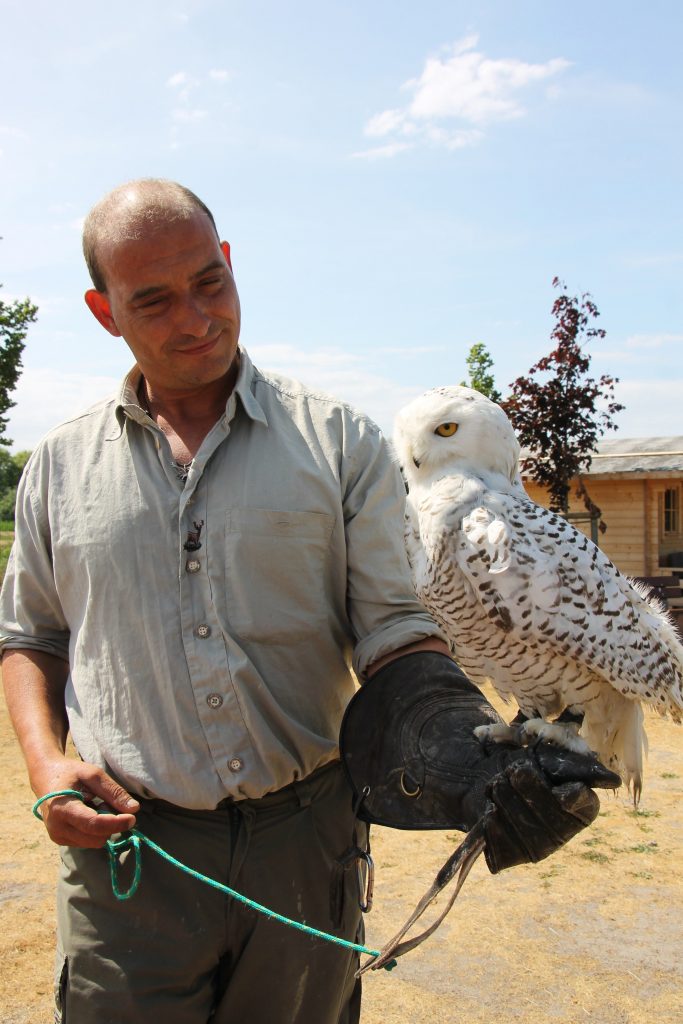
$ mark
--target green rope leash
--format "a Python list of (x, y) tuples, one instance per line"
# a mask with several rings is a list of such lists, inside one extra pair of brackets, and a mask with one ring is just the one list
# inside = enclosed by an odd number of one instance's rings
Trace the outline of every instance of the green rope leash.
[[(117, 840), (107, 840), (106, 845), (109, 861), (112, 888), (115, 898), (120, 901), (129, 900), (136, 892), (141, 880), (142, 871), (141, 854), (141, 843), (147, 846), (170, 864), (192, 877), (230, 896), (245, 905), (269, 918), (326, 941), (374, 957), (379, 956), (380, 952), (335, 936), (284, 916), (243, 895), (235, 890), (189, 867), (178, 860), (137, 829), (132, 829), (124, 836)], [(129, 888), (124, 892), (120, 890), (118, 883), (119, 855), (130, 849), (134, 853), (134, 874)], [(43, 820), (39, 810), (41, 804), (52, 798), (60, 796), (73, 796), (85, 803), (85, 798), (81, 792), (72, 789), (49, 792), (34, 803), (32, 812), (39, 820)], [(383, 966), (385, 970), (391, 970), (397, 965), (394, 959)]]

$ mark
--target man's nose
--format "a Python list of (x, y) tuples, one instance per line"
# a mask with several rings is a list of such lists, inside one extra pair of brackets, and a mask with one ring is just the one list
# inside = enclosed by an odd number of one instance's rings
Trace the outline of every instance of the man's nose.
[(205, 336), (208, 332), (211, 324), (211, 317), (203, 307), (202, 303), (190, 295), (177, 309), (176, 324), (177, 328), (181, 333), (200, 338)]

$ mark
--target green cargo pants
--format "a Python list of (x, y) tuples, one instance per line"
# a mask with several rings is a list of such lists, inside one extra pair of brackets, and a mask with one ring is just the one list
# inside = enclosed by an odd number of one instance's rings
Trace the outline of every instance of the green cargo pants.
[[(356, 1024), (360, 1014), (360, 982), (355, 979), (358, 955), (273, 921), (183, 873), (143, 846), (141, 884), (135, 896), (123, 903), (113, 898), (106, 851), (63, 848), (58, 893), (58, 947), (56, 963), (56, 1024), (254, 1024)], [(362, 847), (366, 839), (365, 827), (353, 819), (350, 789), (338, 762), (266, 798), (232, 803), (212, 811), (188, 811), (157, 801), (142, 801), (137, 828), (182, 862), (280, 913), (352, 941), (363, 937), (356, 870), (335, 868), (335, 860), (353, 844), (354, 829)], [(131, 862), (122, 864), (121, 887), (127, 887)]]

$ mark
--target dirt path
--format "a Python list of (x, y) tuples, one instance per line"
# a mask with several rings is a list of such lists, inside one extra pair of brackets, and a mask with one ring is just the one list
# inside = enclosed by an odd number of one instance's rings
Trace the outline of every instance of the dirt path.
[[(432, 939), (401, 960), (395, 971), (371, 973), (365, 984), (363, 1024), (483, 1024), (523, 1022), (546, 1024), (682, 1024), (683, 1013), (683, 729), (651, 717), (647, 723), (651, 749), (641, 807), (635, 814), (625, 797), (604, 798), (601, 814), (592, 828), (546, 862), (491, 876), (483, 864), (476, 865), (449, 917)], [(0, 840), (0, 1003), (2, 1024), (45, 1024), (52, 1019), (53, 884), (58, 856), (30, 812), (32, 799), (3, 705), (0, 711), (0, 770), (3, 781), (4, 822)], [(402, 833), (376, 828), (373, 833), (373, 851), (377, 864), (376, 906), (367, 920), (368, 945), (381, 945), (405, 919), (459, 839), (458, 833)]]

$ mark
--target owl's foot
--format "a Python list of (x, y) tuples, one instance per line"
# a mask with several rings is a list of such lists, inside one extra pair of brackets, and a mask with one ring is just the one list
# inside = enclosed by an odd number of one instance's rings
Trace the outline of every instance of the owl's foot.
[(532, 746), (538, 742), (544, 742), (582, 754), (592, 754), (591, 749), (578, 734), (576, 722), (561, 722), (557, 721), (550, 723), (539, 717), (526, 719), (521, 714), (509, 724), (502, 723), (480, 726), (474, 729), (474, 735), (483, 745), (488, 742), (509, 744), (515, 746)]
[(504, 743), (516, 746), (523, 746), (521, 735), (521, 729), (520, 725), (514, 723), (508, 724), (501, 722), (495, 724), (478, 726), (473, 731), (474, 736), (484, 745), (489, 742), (496, 743)]
[(519, 728), (521, 744), (527, 746), (532, 746), (538, 742), (545, 742), (581, 754), (592, 755), (592, 751), (588, 745), (577, 733), (576, 727), (573, 723), (565, 724), (558, 722), (549, 723), (541, 718), (534, 718), (526, 720)]

